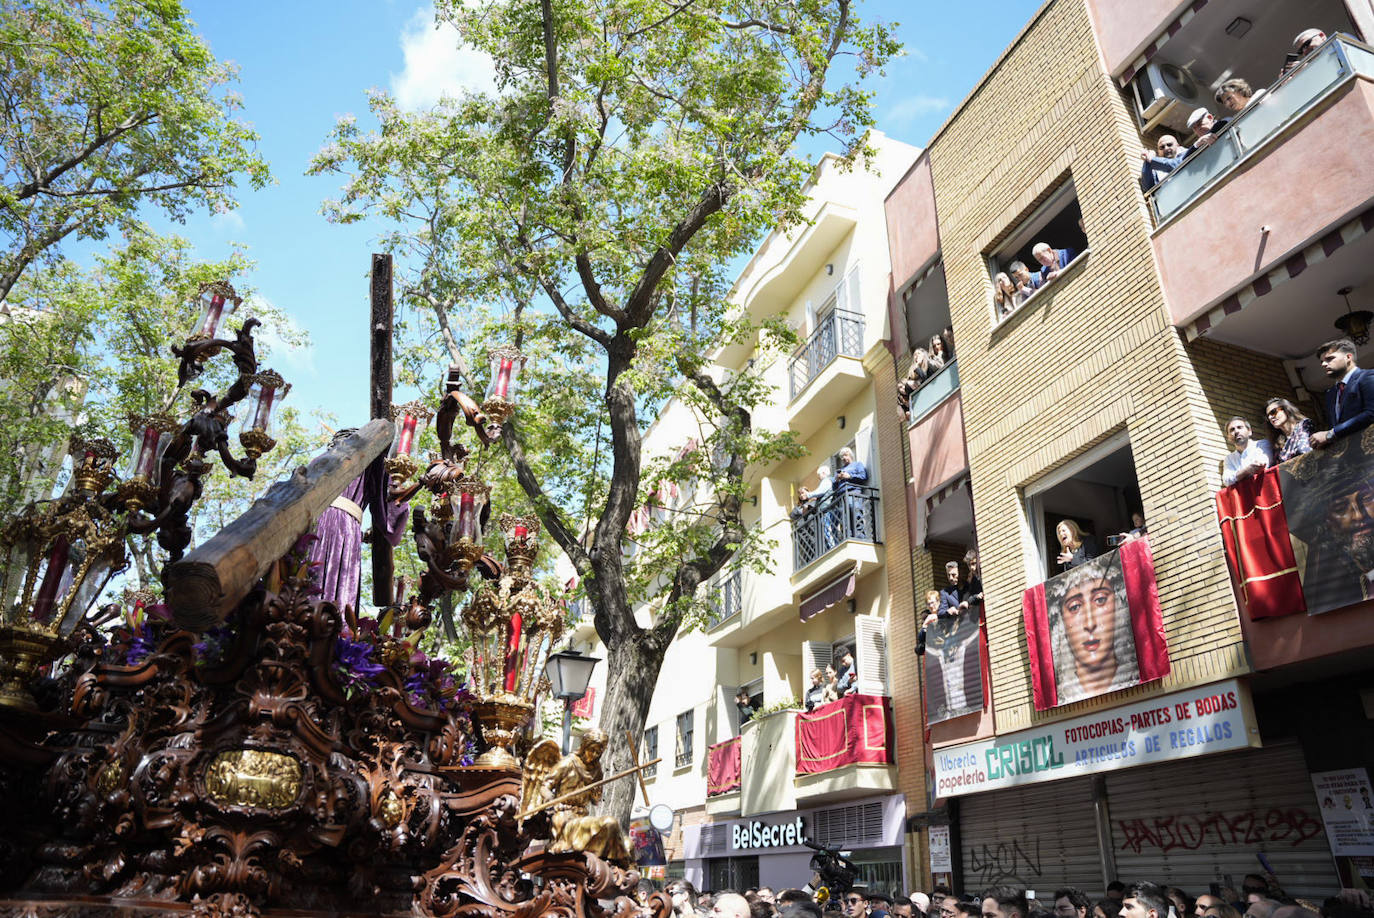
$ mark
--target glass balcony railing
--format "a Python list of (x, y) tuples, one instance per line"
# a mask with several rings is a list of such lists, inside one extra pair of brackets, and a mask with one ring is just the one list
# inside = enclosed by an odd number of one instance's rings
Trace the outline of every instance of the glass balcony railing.
[(834, 308), (821, 319), (816, 329), (798, 351), (794, 353), (789, 365), (790, 389), (790, 399), (794, 400), (837, 356), (863, 357), (864, 318), (862, 314)]
[(831, 491), (792, 523), (794, 555), (794, 572), (802, 569), (836, 548), (847, 539), (874, 543), (878, 542), (876, 530), (878, 492), (876, 488), (845, 484), (842, 490)]
[(1214, 143), (1189, 158), (1150, 191), (1149, 195), (1157, 222), (1170, 217), (1236, 168), (1238, 164), (1277, 135), (1286, 127), (1358, 75), (1374, 77), (1374, 49), (1344, 34), (1333, 35), (1306, 61), (1275, 84), (1259, 99), (1235, 117)]
[(909, 406), (909, 426), (915, 425), (951, 394), (959, 389), (960, 385), (957, 360), (949, 363), (934, 376), (929, 378), (918, 390), (911, 394)]

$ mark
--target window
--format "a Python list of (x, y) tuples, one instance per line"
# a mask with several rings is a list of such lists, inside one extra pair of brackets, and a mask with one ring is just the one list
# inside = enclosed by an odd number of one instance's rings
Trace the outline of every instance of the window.
[[(1038, 244), (1045, 243), (1057, 252), (1068, 252), (1060, 257), (1061, 268), (1074, 262), (1089, 250), (1089, 243), (1082, 225), (1082, 216), (1073, 181), (1071, 177), (1060, 187), (1051, 193), (1010, 231), (996, 248), (986, 255), (994, 298), (992, 306), (995, 323), (1014, 312), (1041, 289), (1053, 289), (1053, 280), (1047, 286), (1039, 286), (1042, 266), (1033, 253)], [(1005, 274), (1015, 284), (1017, 280), (1013, 266), (1020, 264), (1028, 270), (1022, 277), (1021, 289), (1003, 305), (998, 303), (995, 296), (1000, 274)]]
[[(648, 762), (658, 757), (658, 727), (655, 725), (646, 729), (643, 736), (643, 749), (641, 761)], [(648, 765), (643, 770), (642, 774), (647, 780), (655, 777), (657, 770), (657, 765)]]
[(693, 757), (694, 710), (689, 710), (678, 715), (676, 722), (676, 748), (675, 767), (682, 768), (691, 765)]
[[(764, 701), (764, 687), (763, 680), (761, 677), (738, 687), (748, 694), (750, 707), (757, 711), (763, 707)], [(737, 724), (741, 731), (744, 724), (737, 707), (737, 715), (741, 717)]]
[(1084, 536), (1084, 544), (1090, 556), (1107, 553), (1123, 534), (1136, 528), (1131, 516), (1143, 514), (1132, 451), (1126, 433), (1122, 432), (1083, 454), (1026, 490), (1028, 523), (1034, 547), (1032, 562), (1027, 569), (1032, 583), (1057, 575), (1064, 569), (1058, 561), (1061, 547), (1055, 531), (1062, 521), (1071, 521)]

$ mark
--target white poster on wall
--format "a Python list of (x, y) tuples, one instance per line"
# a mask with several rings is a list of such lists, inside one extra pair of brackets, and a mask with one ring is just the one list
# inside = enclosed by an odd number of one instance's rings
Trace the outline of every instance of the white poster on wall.
[(929, 827), (929, 839), (930, 869), (932, 874), (952, 873), (952, 861), (949, 826), (933, 826)]
[(1374, 856), (1374, 801), (1371, 797), (1371, 784), (1366, 768), (1313, 772), (1311, 777), (1333, 856)]

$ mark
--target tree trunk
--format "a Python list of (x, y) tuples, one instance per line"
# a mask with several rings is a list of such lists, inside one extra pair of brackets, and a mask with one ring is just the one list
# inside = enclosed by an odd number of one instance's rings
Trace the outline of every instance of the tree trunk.
[[(630, 751), (626, 746), (625, 730), (638, 739), (643, 735), (647, 716), (664, 656), (664, 649), (658, 647), (651, 631), (640, 631), (633, 635), (609, 642), (607, 666), (607, 687), (600, 718), (600, 727), (609, 737), (603, 769), (608, 774), (633, 766)], [(638, 782), (631, 777), (606, 786), (600, 813), (617, 819), (627, 827), (638, 790)], [(659, 764), (660, 773), (671, 770), (674, 762), (674, 743), (672, 734), (666, 736), (660, 731), (659, 749), (664, 761)]]

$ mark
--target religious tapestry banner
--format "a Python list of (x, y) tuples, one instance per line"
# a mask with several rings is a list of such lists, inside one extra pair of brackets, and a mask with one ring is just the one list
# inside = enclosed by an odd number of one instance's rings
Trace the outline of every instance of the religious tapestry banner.
[(939, 619), (927, 627), (926, 647), (924, 656), (927, 724), (938, 723), (982, 710), (984, 701), (981, 638), (982, 631), (980, 610), (973, 609), (956, 617)]
[(1336, 441), (1328, 447), (1305, 454), (1277, 467), (1290, 539), (1308, 614), (1319, 614), (1374, 598), (1374, 426), (1360, 433)]
[(1149, 539), (1139, 538), (1125, 542), (1115, 549), (1024, 591), (1023, 610), (1030, 660), (1035, 710), (1045, 710), (1161, 678), (1171, 671)]

